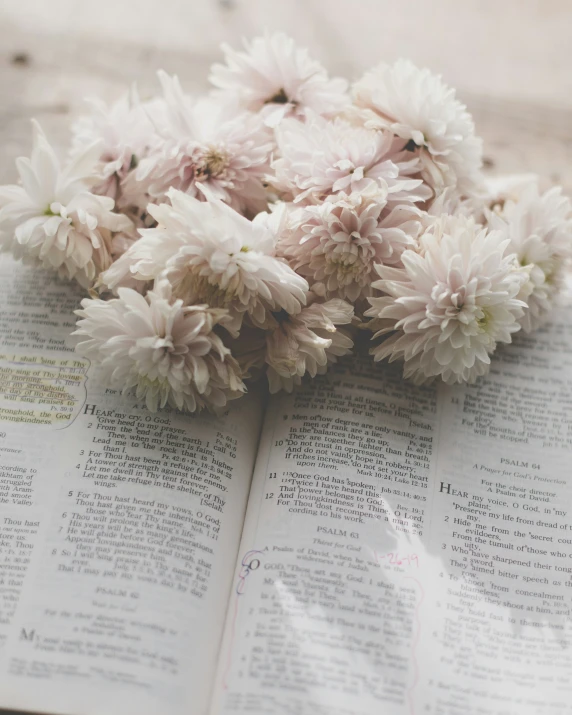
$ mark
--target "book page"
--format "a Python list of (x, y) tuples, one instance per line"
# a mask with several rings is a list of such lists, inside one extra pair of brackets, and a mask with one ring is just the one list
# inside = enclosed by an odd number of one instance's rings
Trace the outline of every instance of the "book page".
[(422, 715), (557, 715), (570, 712), (572, 660), (572, 538), (570, 461), (572, 454), (572, 333), (569, 316), (561, 314), (551, 326), (498, 352), (489, 375), (472, 386), (414, 386), (401, 380), (399, 366), (374, 365), (369, 357), (353, 358), (290, 396), (278, 396), (270, 402), (253, 482), (211, 713), (273, 715), (284, 712), (317, 715)]
[(154, 415), (131, 399), (100, 387), (88, 362), (74, 353), (67, 341), (75, 323), (73, 312), (79, 305), (81, 291), (57, 282), (52, 275), (25, 268), (4, 257), (0, 262), (0, 619), (0, 707), (81, 715), (205, 713), (212, 679), (252, 474), (262, 408), (256, 394), (239, 401), (225, 417), (181, 415), (165, 409)]

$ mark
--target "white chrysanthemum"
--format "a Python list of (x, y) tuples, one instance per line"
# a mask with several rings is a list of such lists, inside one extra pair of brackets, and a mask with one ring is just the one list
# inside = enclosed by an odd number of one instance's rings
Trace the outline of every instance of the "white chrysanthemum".
[(38, 124), (34, 122), (34, 141), (31, 159), (19, 158), (17, 165), (22, 185), (0, 187), (0, 233), (5, 236), (4, 248), (12, 251), (17, 258), (41, 263), (45, 267), (57, 270), (62, 277), (76, 280), (86, 287), (104, 270), (112, 263), (110, 255), (113, 232), (129, 230), (131, 223), (128, 218), (113, 212), (114, 200), (92, 194), (88, 189), (96, 179), (95, 167), (100, 153), (99, 144), (90, 146), (63, 171), (55, 154)]
[(495, 211), (487, 213), (489, 225), (493, 228), (503, 230), (510, 240), (507, 251), (515, 253), (520, 264), (528, 269), (529, 280), (524, 286), (522, 295), (529, 307), (520, 321), (527, 333), (538, 327), (547, 316), (566, 289), (566, 280), (572, 264), (572, 206), (569, 199), (561, 195), (561, 189), (555, 187), (543, 194), (539, 193), (537, 186), (533, 182), (521, 194), (518, 200), (506, 199), (502, 205), (498, 204)]
[(363, 193), (355, 192), (349, 195), (342, 193), (330, 197), (323, 203), (317, 206), (307, 206), (292, 215), (291, 227), (279, 243), (279, 249), (290, 261), (293, 268), (307, 279), (313, 292), (325, 298), (337, 297), (354, 302), (371, 294), (371, 282), (377, 278), (374, 268), (375, 264), (398, 265), (403, 251), (416, 246), (416, 240), (421, 228), (421, 213), (416, 207), (405, 204), (398, 205), (390, 211), (384, 211), (386, 197), (375, 189)]
[(351, 338), (336, 326), (349, 324), (353, 317), (353, 307), (342, 299), (333, 299), (323, 303), (313, 303), (294, 316), (284, 313), (276, 315), (274, 328), (269, 330), (266, 339), (266, 357), (268, 382), (271, 394), (283, 389), (291, 393), (295, 385), (299, 385), (303, 376), (307, 374), (313, 377), (317, 374), (325, 373), (329, 364), (336, 362), (337, 358), (349, 353), (354, 345)]
[(515, 174), (511, 175), (488, 177), (483, 177), (483, 182), (471, 197), (462, 197), (455, 189), (448, 187), (427, 207), (427, 214), (437, 217), (444, 213), (459, 215), (471, 216), (479, 223), (487, 225), (487, 210), (491, 210), (501, 214), (505, 202), (509, 200), (517, 201), (530, 186), (538, 187), (539, 177), (533, 174)]
[(220, 201), (212, 200), (201, 202), (181, 192), (171, 190), (168, 195), (172, 205), (149, 206), (149, 210), (158, 223), (157, 228), (142, 231), (142, 237), (102, 277), (102, 284), (112, 289), (123, 284), (125, 278), (143, 281), (153, 280), (162, 274), (166, 275), (173, 286), (175, 296), (184, 300), (186, 304), (207, 303), (210, 307), (226, 307), (233, 317), (235, 330), (240, 326), (243, 314), (247, 313), (256, 325), (263, 326), (268, 312), (283, 310), (293, 314), (300, 312), (308, 285), (304, 278), (298, 275), (282, 260), (275, 256), (275, 237), (269, 229), (264, 213), (251, 222)]
[[(456, 99), (454, 90), (443, 83), (442, 79), (426, 69), (420, 69), (408, 60), (399, 60), (392, 65), (382, 64), (366, 73), (353, 87), (354, 102), (366, 126), (373, 128), (388, 128), (396, 135), (422, 149), (419, 154), (423, 163), (425, 179), (439, 192), (443, 185), (455, 185), (461, 195), (470, 195), (481, 182), (480, 170), (482, 165), (482, 142), (475, 134), (474, 121), (464, 105)], [(435, 173), (433, 163), (439, 171)]]
[(426, 212), (427, 226), (444, 215), (462, 215), (468, 218), (474, 218), (476, 222), (482, 224), (486, 223), (484, 216), (484, 212), (486, 208), (487, 194), (487, 186), (483, 184), (475, 194), (468, 198), (463, 197), (452, 187), (447, 187), (431, 201), (426, 204)]
[(354, 126), (339, 118), (329, 121), (314, 114), (305, 124), (293, 119), (285, 119), (275, 132), (280, 156), (271, 164), (276, 176), (272, 180), (278, 190), (291, 195), (295, 202), (320, 203), (327, 195), (341, 191), (347, 192), (362, 191), (374, 185), (384, 192), (388, 203), (425, 201), (433, 194), (420, 179), (411, 179), (410, 175), (418, 171), (418, 160), (409, 152), (400, 152), (403, 142), (395, 139), (389, 132), (374, 131)]
[(193, 412), (206, 408), (223, 408), (229, 400), (240, 396), (245, 390), (237, 363), (214, 330), (217, 325), (224, 324), (228, 317), (227, 311), (202, 305), (185, 307), (181, 300), (172, 300), (168, 282), (162, 281), (144, 297), (132, 290), (126, 288), (120, 289), (118, 298), (107, 301), (96, 299), (83, 299), (81, 310), (75, 311), (80, 318), (76, 335), (83, 339), (75, 346), (78, 353), (94, 361), (101, 369), (107, 384), (112, 388), (134, 393), (152, 412), (167, 405)]
[(515, 174), (485, 177), (483, 186), (484, 202), (485, 206), (498, 213), (502, 213), (502, 209), (506, 201), (510, 201), (517, 202), (528, 190), (539, 190), (540, 178), (538, 175), (531, 173), (519, 174)]
[(157, 142), (156, 130), (150, 118), (153, 114), (153, 102), (142, 104), (139, 100), (136, 91), (133, 89), (109, 107), (99, 99), (89, 99), (91, 114), (80, 117), (73, 125), (72, 156), (80, 154), (95, 142), (99, 142), (101, 149), (98, 171), (100, 182), (93, 190), (94, 193), (108, 196), (117, 201), (121, 196), (121, 185), (127, 174), (135, 168), (139, 162)]
[(330, 79), (320, 63), (310, 58), (307, 50), (296, 45), (293, 39), (282, 33), (276, 33), (255, 39), (249, 44), (245, 42), (245, 51), (236, 51), (223, 44), (226, 64), (215, 64), (212, 68), (210, 79), (213, 85), (237, 96), (241, 106), (251, 111), (261, 111), (267, 124), (275, 127), (284, 116), (291, 115), (303, 117), (308, 109), (317, 114), (330, 116), (340, 112), (349, 102), (346, 81), (338, 78)]
[(421, 252), (405, 251), (402, 255), (403, 268), (378, 267), (381, 280), (374, 284), (385, 296), (369, 299), (372, 306), (365, 314), (375, 319), (373, 325), (380, 328), (374, 337), (394, 333), (371, 350), (376, 361), (386, 358), (404, 360), (404, 375), (420, 383), (439, 375), (446, 383), (471, 382), (488, 370), (490, 358), (498, 343), (511, 343), (512, 334), (520, 329), (519, 321), (527, 304), (517, 298), (527, 275), (518, 267), (514, 255), (505, 255), (507, 242), (501, 232), (488, 231), (464, 216), (445, 216), (420, 238)]
[(157, 203), (164, 200), (170, 187), (202, 199), (203, 195), (199, 187), (204, 185), (212, 195), (224, 201), (240, 212), (254, 214), (265, 209), (267, 204), (264, 182), (273, 141), (270, 132), (256, 115), (243, 111), (237, 111), (236, 105), (209, 96), (194, 101), (183, 92), (178, 79), (161, 72), (159, 76), (163, 87), (165, 103), (165, 121), (158, 129), (164, 140), (142, 161), (126, 183), (125, 190), (127, 196), (138, 196), (143, 186), (149, 199)]

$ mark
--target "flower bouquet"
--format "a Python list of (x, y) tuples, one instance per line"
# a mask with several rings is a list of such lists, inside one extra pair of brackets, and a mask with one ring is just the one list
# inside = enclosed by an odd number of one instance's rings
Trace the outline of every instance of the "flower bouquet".
[(370, 331), (372, 360), (402, 360), (404, 376), (419, 383), (438, 378), (448, 383), (471, 382), (485, 373), (498, 343), (510, 343), (515, 332), (537, 328), (563, 293), (572, 255), (570, 204), (557, 187), (541, 194), (534, 176), (487, 180), (482, 176), (482, 145), (468, 111), (439, 77), (404, 60), (375, 67), (350, 87), (344, 79), (330, 79), (323, 67), (282, 33), (257, 38), (239, 51), (224, 46), (224, 63), (212, 66), (210, 93), (197, 98), (185, 94), (177, 78), (160, 72), (161, 95), (144, 100), (133, 90), (111, 107), (93, 100), (90, 114), (75, 122), (69, 160), (62, 166), (36, 122), (31, 159), (18, 159), (19, 185), (0, 187), (0, 239), (4, 250), (82, 284), (89, 292), (78, 311), (77, 351), (95, 362), (110, 387), (133, 392), (152, 410), (168, 405), (186, 411), (221, 408), (245, 392), (248, 379), (266, 378), (271, 392), (293, 389), (307, 373), (311, 378), (351, 351), (356, 331)]

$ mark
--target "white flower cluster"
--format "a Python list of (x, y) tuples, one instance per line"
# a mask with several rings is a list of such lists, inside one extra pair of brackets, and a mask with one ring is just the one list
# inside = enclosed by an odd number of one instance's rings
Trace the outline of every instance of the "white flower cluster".
[(402, 360), (405, 376), (421, 383), (438, 377), (448, 383), (472, 381), (487, 371), (492, 353), (521, 329), (529, 332), (543, 322), (563, 294), (572, 258), (571, 204), (556, 188), (542, 194), (534, 177), (489, 181), (482, 174), (482, 145), (468, 111), (441, 78), (404, 60), (374, 68), (352, 86), (342, 79), (330, 78), (322, 65), (282, 33), (259, 37), (239, 51), (224, 46), (224, 63), (212, 67), (210, 93), (196, 98), (185, 93), (177, 78), (159, 72), (161, 95), (143, 102), (134, 89), (112, 107), (93, 101), (90, 114), (74, 124), (70, 159), (63, 167), (36, 123), (32, 158), (18, 160), (19, 185), (0, 187), (0, 244), (18, 257), (51, 268), (91, 289), (79, 312), (77, 350), (97, 363), (111, 387), (134, 392), (152, 410), (168, 405), (190, 411), (221, 408), (246, 391), (245, 380), (265, 375), (271, 391), (292, 390), (306, 375), (315, 376), (352, 349), (355, 331), (371, 330), (373, 359)]

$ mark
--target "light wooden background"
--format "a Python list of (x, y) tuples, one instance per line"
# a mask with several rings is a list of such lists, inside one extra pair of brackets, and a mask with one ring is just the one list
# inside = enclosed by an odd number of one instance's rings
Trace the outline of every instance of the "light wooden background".
[(56, 145), (64, 151), (70, 118), (82, 111), (82, 97), (96, 94), (112, 100), (136, 79), (144, 95), (156, 89), (155, 70), (160, 67), (178, 73), (184, 85), (193, 92), (204, 88), (209, 65), (218, 58), (221, 40), (238, 46), (242, 37), (250, 37), (266, 29), (284, 29), (306, 45), (334, 72), (356, 77), (376, 61), (406, 56), (441, 73), (456, 88), (475, 116), (478, 131), (485, 139), (487, 163), (493, 172), (537, 171), (546, 183), (561, 182), (572, 195), (572, 0), (297, 0), (0, 0), (0, 184), (15, 180), (14, 157), (30, 152), (30, 117), (38, 118)]

